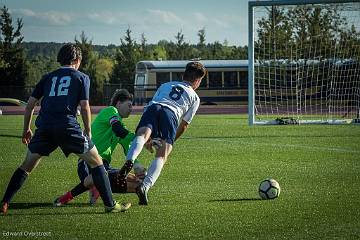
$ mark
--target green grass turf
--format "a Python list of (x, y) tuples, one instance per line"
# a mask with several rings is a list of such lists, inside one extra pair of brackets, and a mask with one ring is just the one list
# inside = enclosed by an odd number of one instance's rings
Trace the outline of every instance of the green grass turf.
[[(0, 216), (0, 238), (7, 238), (5, 234), (21, 234), (43, 232), (56, 239), (230, 239), (360, 239), (360, 187), (360, 126), (328, 126), (324, 125), (278, 126), (262, 126), (248, 127), (246, 115), (198, 115), (182, 138), (175, 145), (172, 153), (164, 168), (161, 176), (149, 193), (150, 205), (145, 207), (137, 205), (137, 198), (135, 194), (115, 195), (116, 200), (133, 202), (133, 206), (128, 212), (117, 214), (103, 214), (103, 207), (101, 201), (94, 207), (87, 206), (87, 194), (84, 194), (67, 206), (59, 208), (52, 208), (52, 202), (55, 197), (70, 189), (77, 181), (76, 168), (77, 158), (72, 154), (67, 160), (59, 150), (43, 160), (13, 200), (8, 216)], [(23, 159), (26, 148), (21, 144), (22, 116), (0, 116), (0, 194), (2, 195), (13, 172)], [(279, 199), (274, 200), (259, 200), (257, 190), (259, 182), (268, 176), (277, 179), (282, 189)], [(126, 122), (130, 129), (134, 129), (140, 116), (132, 116)], [(113, 165), (118, 167), (123, 159), (122, 152), (118, 148)], [(144, 151), (139, 158), (147, 165), (151, 161), (152, 155)]]

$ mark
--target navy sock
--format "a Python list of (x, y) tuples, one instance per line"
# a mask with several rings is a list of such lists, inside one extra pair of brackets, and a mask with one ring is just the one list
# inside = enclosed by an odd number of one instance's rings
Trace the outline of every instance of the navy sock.
[(106, 171), (103, 165), (101, 165), (91, 169), (92, 171), (92, 175), (94, 184), (99, 192), (102, 199), (104, 203), (104, 205), (109, 207), (114, 206), (114, 200), (113, 202), (111, 187), (110, 182), (107, 176)]
[(88, 189), (89, 191), (89, 189), (85, 187), (83, 183), (79, 183), (78, 185), (74, 187), (71, 191), (71, 193), (73, 197), (74, 198), (79, 195), (87, 191)]
[(9, 203), (13, 197), (22, 186), (26, 179), (27, 179), (28, 175), (25, 171), (19, 168), (17, 169), (16, 169), (11, 178), (5, 193), (3, 198), (1, 202), (5, 202)]

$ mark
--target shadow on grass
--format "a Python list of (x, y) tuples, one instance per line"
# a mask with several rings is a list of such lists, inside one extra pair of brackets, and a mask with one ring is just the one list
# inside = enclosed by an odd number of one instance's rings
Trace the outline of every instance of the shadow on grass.
[(10, 203), (9, 208), (10, 209), (24, 209), (41, 208), (57, 208), (76, 207), (89, 207), (89, 204), (85, 203), (70, 203), (60, 207), (54, 207), (53, 204), (54, 203), (38, 203), (34, 202), (36, 203)]
[[(9, 206), (9, 211), (7, 215), (14, 215), (12, 216), (21, 215), (41, 216), (45, 216), (50, 215), (48, 216), (57, 215), (64, 215), (75, 214), (79, 215), (81, 214), (88, 215), (99, 214), (103, 214), (105, 213), (96, 208), (90, 209), (92, 208), (89, 204), (85, 203), (73, 203), (67, 204), (64, 206), (59, 207), (55, 207), (54, 208), (53, 203), (11, 203)], [(48, 209), (52, 209), (55, 211), (45, 212), (40, 212), (42, 213), (36, 212), (29, 213), (27, 212), (14, 212), (10, 210), (30, 209), (34, 209), (36, 208)], [(67, 209), (75, 208), (77, 207), (84, 208), (80, 210), (82, 211), (73, 211), (72, 209), (71, 213), (67, 212), (60, 212), (56, 210), (63, 209)]]
[(208, 201), (210, 202), (239, 202), (254, 201), (262, 201), (262, 199), (260, 198), (237, 198), (235, 199), (216, 199)]
[(22, 136), (18, 135), (3, 134), (0, 134), (0, 137), (4, 137), (15, 138), (22, 138)]

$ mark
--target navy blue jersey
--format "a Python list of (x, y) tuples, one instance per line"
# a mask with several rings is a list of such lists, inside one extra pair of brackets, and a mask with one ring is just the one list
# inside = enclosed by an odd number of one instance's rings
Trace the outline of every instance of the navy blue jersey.
[(36, 86), (31, 96), (37, 99), (42, 99), (40, 111), (35, 123), (38, 128), (57, 127), (67, 127), (80, 126), (76, 119), (77, 106), (79, 105), (80, 100), (89, 100), (89, 95), (90, 81), (87, 75), (73, 68), (67, 67), (63, 67), (44, 76)]

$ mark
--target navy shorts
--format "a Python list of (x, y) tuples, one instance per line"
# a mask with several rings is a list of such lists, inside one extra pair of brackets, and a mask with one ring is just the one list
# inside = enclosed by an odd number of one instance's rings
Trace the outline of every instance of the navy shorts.
[(47, 129), (40, 128), (36, 129), (35, 133), (30, 142), (28, 146), (29, 150), (33, 153), (37, 153), (42, 156), (48, 156), (59, 146), (67, 158), (70, 153), (81, 154), (88, 152), (94, 145), (88, 137), (84, 135), (80, 127), (73, 127), (71, 128), (45, 128)]
[[(83, 182), (87, 176), (91, 174), (91, 169), (90, 165), (83, 160), (84, 159), (79, 159), (78, 162), (78, 166), (77, 170), (78, 176), (81, 182)], [(103, 164), (106, 171), (111, 171), (116, 169), (112, 168), (108, 162), (109, 161), (107, 161), (103, 159)]]
[(143, 114), (139, 123), (137, 127), (137, 130), (142, 127), (149, 127), (152, 131), (151, 138), (159, 138), (164, 140), (169, 144), (173, 145), (176, 136), (177, 126), (177, 120), (174, 112), (168, 108), (164, 106), (157, 104), (149, 105)]

